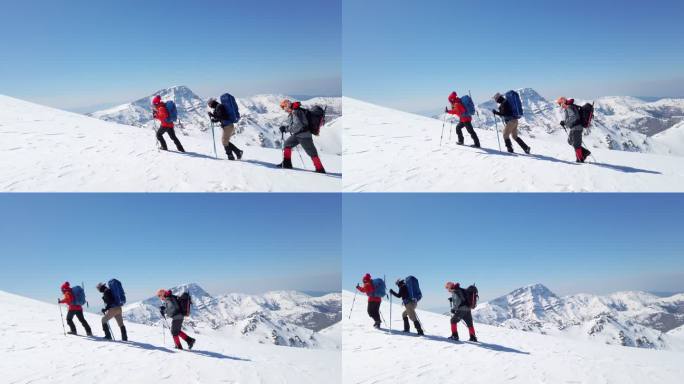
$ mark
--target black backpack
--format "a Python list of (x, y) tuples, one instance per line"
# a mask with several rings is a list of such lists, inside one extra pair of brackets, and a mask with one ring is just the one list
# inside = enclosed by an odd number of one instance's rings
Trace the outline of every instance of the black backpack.
[(474, 285), (470, 285), (469, 287), (465, 289), (466, 302), (469, 308), (472, 309), (476, 308), (477, 304), (477, 302), (479, 299), (479, 293), (477, 287)]
[(321, 127), (325, 124), (325, 116), (327, 107), (325, 109), (320, 106), (316, 105), (309, 109), (299, 108), (304, 111), (307, 120), (308, 130), (314, 135), (319, 136)]
[(594, 112), (594, 108), (593, 104), (585, 103), (584, 105), (578, 108), (580, 117), (580, 124), (585, 128), (589, 128), (590, 125), (592, 121)]
[(184, 293), (177, 297), (177, 301), (180, 308), (181, 313), (185, 316), (189, 316), (191, 312), (191, 307), (192, 303), (190, 295), (188, 292), (184, 292)]

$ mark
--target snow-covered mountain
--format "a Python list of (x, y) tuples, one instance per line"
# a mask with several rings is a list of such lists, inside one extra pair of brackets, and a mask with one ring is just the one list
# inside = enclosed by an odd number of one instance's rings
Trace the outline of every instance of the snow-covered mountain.
[(282, 150), (254, 146), (248, 147), (237, 138), (235, 143), (245, 151), (242, 161), (227, 161), (220, 147), (217, 151), (220, 159), (215, 159), (212, 138), (208, 135), (200, 137), (179, 136), (187, 153), (178, 153), (170, 139), (165, 139), (173, 151), (158, 151), (154, 131), (147, 129), (108, 122), (82, 115), (47, 107), (0, 95), (0, 191), (33, 192), (87, 192), (91, 191), (116, 192), (226, 192), (230, 191), (263, 192), (281, 191), (292, 192), (338, 192), (341, 188), (341, 156), (321, 153), (321, 159), (329, 175), (323, 175), (300, 171), (304, 169), (313, 170), (310, 158), (303, 156), (303, 163), (298, 156), (293, 157), (294, 167), (301, 170), (285, 170), (274, 167), (282, 160)]
[[(219, 331), (232, 337), (264, 343), (297, 347), (320, 348), (339, 347), (332, 340), (319, 332), (341, 321), (341, 300), (338, 292), (318, 297), (314, 297), (294, 291), (281, 291), (271, 292), (261, 295), (232, 294), (215, 296), (209, 294), (196, 284), (186, 284), (170, 289), (179, 296), (182, 292), (189, 292), (193, 301), (191, 316), (186, 319), (185, 326), (190, 328), (195, 332), (201, 333), (207, 330)], [(127, 320), (148, 325), (159, 326), (163, 321), (159, 312), (160, 302), (158, 298), (152, 297), (142, 301), (127, 305), (124, 309), (124, 316)]]
[[(0, 291), (0, 337), (0, 370), (4, 383), (68, 383), (72, 384), (159, 383), (169, 382), (214, 384), (225, 383), (257, 384), (266, 383), (341, 383), (340, 350), (293, 348), (251, 342), (229, 337), (219, 332), (189, 333), (197, 340), (193, 350), (175, 351), (168, 329), (126, 322), (129, 342), (118, 341), (119, 331), (114, 322), (110, 323), (117, 341), (107, 341), (102, 338), (101, 315), (84, 313), (96, 337), (64, 336), (58, 309), (54, 303), (46, 303)], [(78, 321), (74, 320), (79, 333), (83, 335), (83, 329)]]
[(658, 349), (671, 349), (668, 332), (684, 325), (684, 294), (663, 298), (648, 293), (636, 291), (620, 292), (603, 296), (587, 294), (579, 294), (562, 297), (556, 295), (543, 285), (535, 284), (517, 289), (508, 294), (478, 306), (472, 314), (478, 322), (519, 330), (559, 335), (596, 341), (607, 344)]
[[(595, 115), (592, 126), (584, 132), (584, 142), (591, 148), (603, 148), (607, 149), (684, 156), (679, 142), (652, 139), (654, 135), (668, 130), (684, 121), (684, 99), (663, 99), (653, 102), (647, 102), (634, 97), (615, 96), (595, 99)], [(520, 120), (519, 127), (522, 136), (536, 138), (545, 138), (564, 142), (567, 135), (559, 124), (563, 116), (561, 109), (531, 88), (517, 89), (523, 103), (524, 117)], [(474, 119), (474, 125), (479, 128), (491, 130), (502, 129), (501, 119), (496, 120), (491, 110), (498, 107), (494, 101), (488, 100), (476, 106), (478, 113)], [(576, 104), (581, 105), (592, 100), (577, 100)], [(437, 117), (442, 120), (444, 114)]]
[[(391, 334), (387, 322), (380, 331), (373, 328), (364, 303), (357, 299), (352, 309), (353, 293), (345, 291), (343, 295), (342, 348), (342, 365), (343, 383), (375, 383), (382, 384), (413, 383), (467, 383), (471, 384), (510, 383), (575, 383), (582, 384), (605, 383), (640, 384), (644, 382), (655, 383), (679, 383), (684, 376), (683, 353), (679, 351), (628, 348), (498, 327), (475, 323), (479, 343), (453, 342), (447, 339), (450, 334), (450, 320), (448, 316), (420, 310), (416, 311), (426, 333), (424, 337), (415, 336), (415, 331), (408, 335), (403, 333), (399, 307), (395, 304), (392, 309)], [(380, 310), (386, 322), (390, 321), (389, 302), (383, 301)], [(465, 324), (459, 323), (459, 335), (467, 335)]]
[[(344, 97), (343, 101), (344, 149), (344, 190), (351, 192), (455, 192), (570, 192), (574, 191), (611, 192), (684, 192), (684, 169), (681, 157), (610, 150), (590, 147), (593, 154), (585, 164), (576, 164), (574, 152), (564, 139), (540, 134), (536, 138), (524, 137), (532, 149), (531, 155), (525, 155), (515, 143), (517, 153), (511, 154), (499, 151), (500, 136), (491, 130), (475, 128), (482, 145), (480, 149), (457, 145), (453, 128), (437, 119), (399, 111)], [(472, 143), (468, 134), (464, 131), (466, 144)]]
[[(177, 125), (183, 135), (202, 137), (211, 137), (206, 101), (185, 86), (177, 86), (160, 90), (135, 101), (105, 110), (94, 112), (88, 115), (99, 119), (151, 129), (154, 127), (150, 102), (154, 95), (160, 95), (164, 101), (172, 100), (176, 103), (181, 123)], [(241, 119), (236, 128), (236, 134), (240, 141), (246, 145), (270, 148), (281, 148), (281, 134), (278, 129), (286, 119), (286, 115), (279, 107), (280, 101), (285, 98), (294, 99), (285, 95), (266, 94), (236, 99), (241, 115)], [(314, 138), (317, 145), (322, 152), (339, 155), (341, 151), (341, 128), (334, 123), (342, 114), (341, 97), (317, 97), (302, 101), (304, 106), (320, 105), (326, 108), (326, 120), (328, 124), (322, 128), (320, 135)], [(215, 134), (220, 135), (220, 131), (216, 129)]]

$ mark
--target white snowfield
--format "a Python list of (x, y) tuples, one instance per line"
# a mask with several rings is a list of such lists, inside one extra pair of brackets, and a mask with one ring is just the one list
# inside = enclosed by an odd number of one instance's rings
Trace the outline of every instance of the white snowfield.
[[(392, 335), (386, 330), (375, 330), (366, 312), (366, 297), (358, 295), (349, 320), (353, 293), (345, 291), (343, 295), (343, 344), (342, 353), (343, 384), (453, 383), (482, 384), (501, 383), (588, 383), (637, 383), (680, 383), (684, 373), (684, 353), (678, 352), (604, 345), (489, 326), (474, 323), (480, 343), (452, 342), (446, 338), (450, 333), (449, 316), (419, 310), (418, 315), (425, 329), (426, 337), (417, 337), (412, 325), (412, 335), (402, 333), (401, 308), (394, 300), (392, 308)], [(389, 322), (389, 303), (383, 302), (381, 310), (385, 320)], [(459, 325), (459, 336), (467, 338), (467, 329), (462, 321)]]
[(322, 162), (329, 174), (314, 174), (311, 159), (300, 149), (303, 159), (303, 165), (295, 150), (292, 158), (294, 167), (307, 170), (285, 170), (274, 167), (282, 160), (282, 150), (244, 145), (240, 141), (235, 143), (245, 151), (242, 161), (228, 161), (220, 145), (220, 132), (216, 131), (219, 160), (215, 159), (211, 137), (203, 138), (178, 135), (187, 153), (177, 153), (172, 141), (165, 135), (165, 139), (171, 151), (158, 151), (154, 130), (107, 122), (82, 115), (42, 106), (0, 95), (0, 192), (265, 192), (335, 192), (341, 190), (341, 156), (321, 154)]
[(343, 100), (344, 152), (344, 171), (343, 190), (349, 192), (484, 192), (684, 192), (684, 163), (681, 157), (609, 150), (589, 147), (593, 154), (584, 165), (575, 163), (574, 149), (562, 139), (554, 140), (535, 139), (521, 136), (533, 150), (528, 156), (514, 143), (515, 154), (508, 154), (500, 137), (503, 153), (498, 150), (496, 131), (478, 129), (476, 118), (474, 124), (482, 149), (471, 148), (472, 141), (464, 128), (465, 146), (456, 145), (456, 131), (450, 132), (450, 125), (447, 121), (441, 148), (440, 139), (443, 123), (439, 120), (386, 108), (346, 97)]
[[(64, 336), (57, 306), (0, 291), (0, 305), (3, 309), (0, 319), (0, 370), (3, 384), (65, 383), (75, 384), (142, 383), (249, 383), (339, 383), (341, 374), (340, 351), (313, 350), (252, 343), (223, 337), (218, 334), (189, 335), (197, 338), (194, 350), (174, 351), (168, 329), (164, 341), (161, 328), (131, 323), (126, 324), (129, 337), (129, 342), (108, 341), (98, 337)], [(86, 313), (86, 318), (96, 335), (102, 335), (99, 316)], [(118, 341), (119, 332), (116, 322), (111, 321), (113, 332)], [(79, 333), (84, 333), (78, 321), (74, 319)]]

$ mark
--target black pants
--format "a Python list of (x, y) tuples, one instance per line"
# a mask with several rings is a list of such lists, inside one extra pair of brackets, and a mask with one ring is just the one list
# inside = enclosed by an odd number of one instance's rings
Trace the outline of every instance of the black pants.
[(457, 324), (460, 320), (464, 320), (466, 324), (469, 328), (473, 328), (473, 320), (472, 315), (470, 310), (460, 310), (456, 311), (451, 318), (451, 324)]
[(577, 149), (582, 147), (582, 130), (572, 130), (569, 132), (568, 139), (568, 144), (572, 146), (573, 146), (573, 148)]
[(180, 318), (182, 319), (172, 319), (171, 328), (171, 334), (174, 336), (178, 336), (180, 333), (182, 329), (182, 323), (183, 325), (184, 318)]
[(459, 122), (456, 127), (456, 131), (459, 143), (463, 143), (464, 141), (464, 137), (462, 132), (462, 128), (465, 127), (467, 131), (470, 135), (474, 143), (475, 144), (479, 146), (479, 140), (477, 135), (475, 132), (471, 122)]
[(75, 325), (73, 321), (73, 317), (76, 316), (88, 335), (91, 333), (91, 329), (89, 325), (85, 319), (82, 310), (69, 310), (66, 317), (67, 323), (69, 327), (71, 332), (76, 333), (76, 329)]
[(293, 148), (300, 144), (308, 155), (311, 157), (317, 157), (318, 155), (317, 151), (315, 147), (314, 142), (312, 137), (299, 137), (296, 135), (292, 135), (285, 140), (284, 145), (287, 148)]
[(176, 146), (177, 150), (184, 153), (184, 149), (182, 145), (176, 135), (174, 128), (166, 128), (162, 127), (157, 130), (156, 136), (163, 150), (168, 150), (167, 145), (163, 137), (163, 133), (167, 133), (172, 140)]
[(374, 320), (376, 324), (380, 324), (381, 323), (380, 312), (379, 313), (380, 309), (381, 302), (368, 302), (367, 311), (369, 316), (374, 319)]

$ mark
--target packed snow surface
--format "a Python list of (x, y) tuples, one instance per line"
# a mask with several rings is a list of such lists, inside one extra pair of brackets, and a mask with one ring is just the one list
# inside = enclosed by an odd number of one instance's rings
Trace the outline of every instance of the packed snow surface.
[[(129, 342), (108, 341), (101, 338), (100, 316), (89, 314), (85, 316), (97, 337), (64, 336), (57, 306), (0, 291), (0, 306), (4, 309), (0, 315), (0, 368), (3, 383), (14, 384), (42, 383), (99, 384), (144, 383), (264, 383), (340, 383), (340, 351), (315, 350), (267, 345), (230, 338), (217, 333), (196, 335), (197, 341), (193, 350), (178, 351), (173, 348), (170, 334), (163, 335), (161, 328), (127, 322)], [(116, 323), (111, 321), (113, 332), (118, 341), (119, 332)], [(74, 319), (79, 333), (84, 333), (78, 321)]]
[[(220, 159), (215, 159), (211, 136), (199, 137), (178, 135), (187, 153), (176, 152), (172, 140), (164, 137), (171, 151), (158, 151), (154, 130), (108, 122), (86, 116), (42, 106), (0, 95), (0, 158), (0, 191), (27, 192), (232, 192), (335, 192), (341, 190), (341, 156), (321, 153), (322, 162), (329, 174), (325, 175), (313, 173), (312, 161), (302, 151), (303, 163), (295, 151), (293, 157), (293, 167), (307, 170), (285, 170), (274, 167), (282, 161), (282, 152), (278, 149), (246, 145), (236, 139), (236, 144), (245, 151), (242, 161), (228, 161), (221, 148), (216, 149)], [(220, 134), (217, 128), (216, 135), (220, 145)]]
[[(394, 300), (392, 308), (392, 333), (383, 325), (384, 330), (375, 330), (367, 314), (365, 297), (358, 296), (349, 317), (354, 293), (343, 291), (343, 342), (342, 355), (343, 384), (386, 384), (445, 383), (483, 384), (500, 383), (584, 383), (588, 384), (601, 383), (641, 384), (646, 383), (680, 383), (684, 373), (684, 353), (678, 352), (605, 345), (490, 326), (474, 323), (480, 343), (452, 342), (446, 338), (450, 333), (449, 316), (417, 310), (427, 336), (417, 337), (412, 326), (412, 334), (408, 335), (401, 332), (400, 306)], [(383, 302), (381, 309), (385, 321), (389, 321), (390, 308), (388, 302)], [(465, 324), (459, 323), (459, 336), (468, 338)]]
[(514, 143), (516, 154), (506, 152), (501, 139), (503, 152), (499, 151), (496, 131), (475, 128), (483, 148), (478, 149), (467, 146), (473, 143), (464, 129), (465, 146), (458, 146), (450, 122), (445, 124), (443, 142), (439, 145), (443, 121), (387, 108), (345, 97), (343, 101), (344, 149), (344, 192), (448, 192), (457, 191), (484, 192), (629, 192), (684, 191), (684, 164), (681, 157), (612, 150), (589, 147), (593, 154), (585, 164), (575, 163), (574, 150), (559, 136), (550, 136), (545, 139), (521, 136), (533, 150), (528, 156)]

